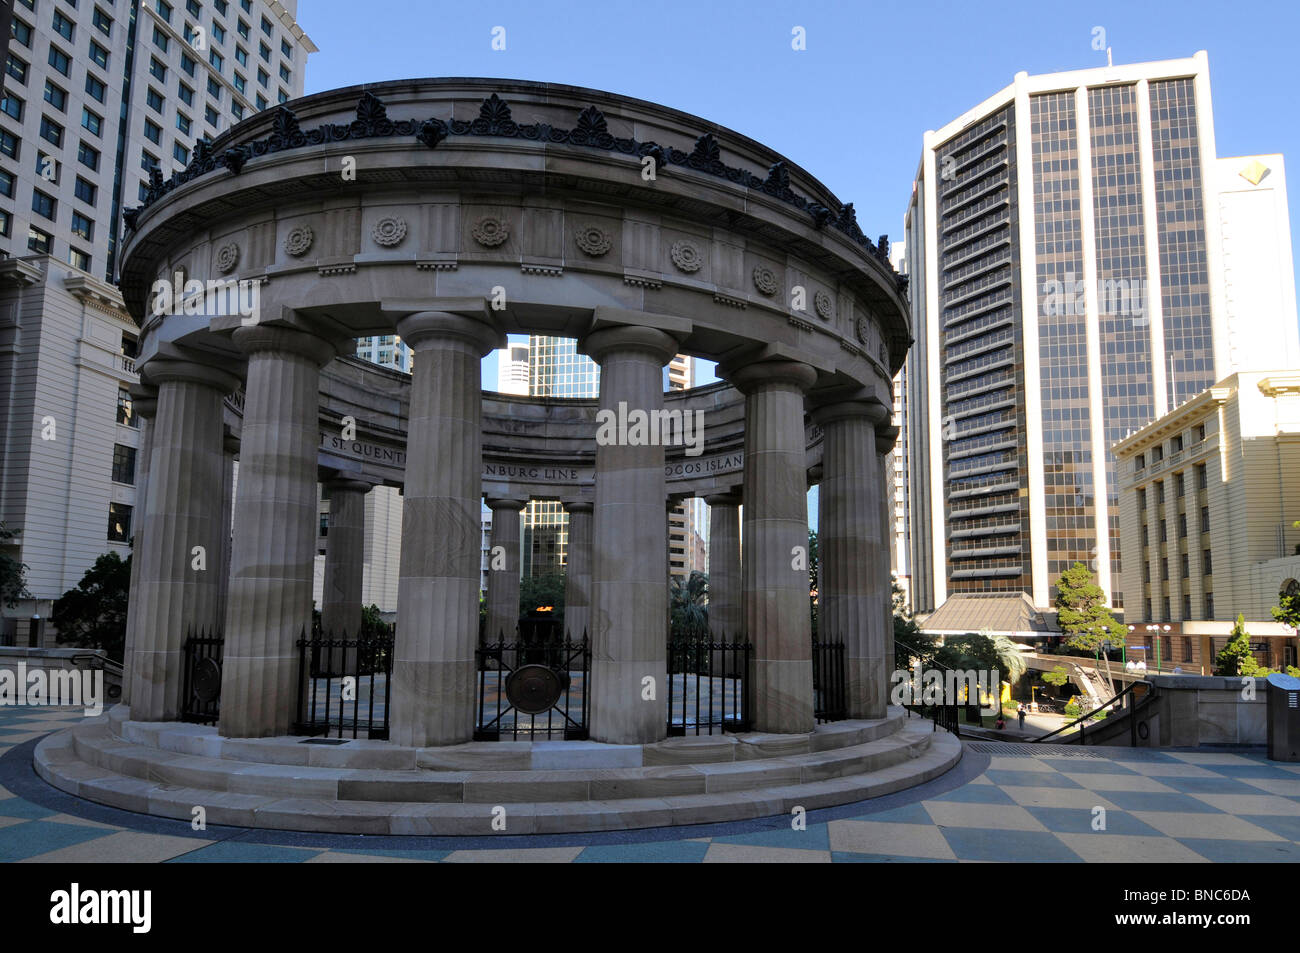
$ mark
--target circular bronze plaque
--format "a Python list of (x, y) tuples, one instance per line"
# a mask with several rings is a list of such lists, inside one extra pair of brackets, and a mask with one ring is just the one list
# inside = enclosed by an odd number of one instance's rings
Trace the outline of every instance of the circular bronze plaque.
[(538, 714), (546, 711), (555, 705), (559, 698), (563, 689), (562, 681), (558, 673), (545, 665), (532, 664), (519, 667), (508, 676), (505, 687), (508, 700), (515, 709), (526, 714)]
[(194, 664), (192, 682), (194, 696), (203, 703), (208, 703), (216, 700), (220, 696), (221, 680), (221, 669), (218, 663), (212, 658), (204, 658), (199, 660)]

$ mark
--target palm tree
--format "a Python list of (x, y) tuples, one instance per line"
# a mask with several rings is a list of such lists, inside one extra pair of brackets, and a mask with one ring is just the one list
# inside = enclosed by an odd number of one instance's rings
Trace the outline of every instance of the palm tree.
[(673, 631), (706, 631), (708, 626), (708, 574), (695, 570), (686, 577), (675, 576), (671, 578), (670, 596), (671, 626)]

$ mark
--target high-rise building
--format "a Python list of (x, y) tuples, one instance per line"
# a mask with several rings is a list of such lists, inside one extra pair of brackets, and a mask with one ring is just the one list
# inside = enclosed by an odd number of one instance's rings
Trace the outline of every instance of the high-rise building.
[(407, 373), (412, 371), (412, 352), (409, 346), (403, 343), (398, 335), (385, 335), (383, 336), (371, 336), (358, 339), (355, 355), (362, 359)]
[(113, 281), (124, 210), (143, 201), (154, 168), (165, 178), (194, 161), (197, 142), (211, 139), (254, 113), (303, 94), (307, 56), (318, 49), (296, 23), (296, 0), (81, 0), (15, 0), (9, 23), (0, 130), (0, 252), (7, 256), (45, 254), (101, 278)]
[[(909, 355), (904, 382), (908, 432), (910, 566), (914, 608), (925, 612), (955, 593), (1027, 593), (1037, 607), (1050, 606), (1053, 583), (1077, 560), (1089, 564), (1117, 609), (1126, 603), (1120, 575), (1119, 506), (1112, 444), (1196, 395), (1247, 361), (1246, 337), (1264, 353), (1296, 354), (1297, 330), (1289, 245), (1274, 238), (1285, 229), (1285, 188), (1280, 157), (1222, 160), (1216, 156), (1207, 56), (1203, 51), (1190, 58), (1035, 76), (1019, 73), (1012, 84), (936, 131), (928, 132), (904, 225), (915, 344)], [(1246, 232), (1271, 222), (1267, 261), (1251, 250)], [(1271, 291), (1244, 294), (1266, 271)]]

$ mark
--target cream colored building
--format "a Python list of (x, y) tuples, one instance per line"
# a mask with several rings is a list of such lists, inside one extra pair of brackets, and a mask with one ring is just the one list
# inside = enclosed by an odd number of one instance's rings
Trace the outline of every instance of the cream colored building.
[(1295, 632), (1273, 621), (1270, 609), (1277, 604), (1279, 592), (1300, 579), (1300, 463), (1300, 370), (1236, 372), (1114, 445), (1120, 483), (1120, 511), (1124, 591), (1135, 594), (1127, 603), (1125, 616), (1136, 644), (1150, 646), (1148, 665), (1154, 661), (1154, 626), (1159, 626), (1163, 667), (1198, 668), (1220, 649), (1238, 614), (1244, 615), (1260, 661), (1273, 667), (1297, 664)]

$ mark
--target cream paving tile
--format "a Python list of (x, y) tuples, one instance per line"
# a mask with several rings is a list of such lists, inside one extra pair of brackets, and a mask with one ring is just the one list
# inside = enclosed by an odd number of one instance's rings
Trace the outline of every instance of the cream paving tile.
[(1037, 771), (1052, 773), (1056, 772), (1056, 768), (1033, 757), (1009, 757), (993, 755), (988, 770)]
[(0, 816), (0, 828), (11, 826), (28, 822), (32, 818)]
[(955, 859), (955, 855), (938, 828), (925, 825), (871, 821), (838, 820), (827, 823), (830, 849), (834, 851), (895, 855), (901, 858)]
[(50, 729), (39, 729), (12, 733), (5, 733), (4, 738), (5, 742), (11, 746), (24, 743), (31, 740), (41, 738), (50, 733)]
[(1143, 762), (1133, 761), (1123, 763), (1125, 767), (1142, 775), (1151, 777), (1208, 778), (1222, 776), (1215, 772), (1202, 767), (1186, 763), (1168, 762)]
[(962, 802), (924, 801), (923, 806), (937, 825), (948, 827), (971, 827), (994, 830), (1046, 831), (1045, 827), (1022, 807), (1013, 805), (985, 804)]
[(1076, 808), (1086, 810), (1099, 806), (1114, 810), (1114, 805), (1095, 791), (1073, 788), (1010, 786), (1004, 785), (1000, 788), (1019, 805), (1026, 807)]
[(1272, 794), (1287, 797), (1300, 797), (1300, 779), (1278, 778), (1237, 778), (1242, 783), (1254, 787)]
[(706, 837), (704, 838), (688, 838), (686, 842), (705, 843), (712, 843), (712, 838)]
[(1186, 752), (1168, 751), (1167, 754), (1172, 757), (1192, 764), (1211, 765), (1256, 765), (1260, 763), (1255, 759), (1235, 754), (1223, 752)]
[(584, 848), (580, 846), (573, 847), (525, 848), (514, 850), (507, 849), (457, 850), (448, 855), (443, 861), (449, 863), (467, 862), (482, 863), (571, 863)]
[(0, 786), (0, 800), (4, 800), (15, 797), (16, 795), (4, 788)]
[(120, 830), (124, 829), (117, 825), (103, 823), (67, 814), (62, 813), (41, 819), (46, 821), (67, 824), (91, 827), (109, 830)]
[(1171, 837), (1241, 840), (1280, 841), (1285, 839), (1238, 817), (1229, 814), (1215, 813), (1131, 812), (1132, 816)]
[(732, 844), (712, 843), (703, 859), (705, 863), (830, 863), (832, 859), (829, 851)]
[(1092, 791), (1107, 791), (1149, 793), (1180, 793), (1175, 789), (1161, 783), (1155, 778), (1124, 774), (1084, 773), (1086, 774), (1066, 774), (1067, 778)]
[(1287, 798), (1269, 795), (1205, 794), (1189, 794), (1193, 797), (1229, 814), (1244, 815), (1300, 816), (1300, 803)]
[(306, 863), (431, 863), (427, 860), (422, 858), (411, 858), (381, 855), (348, 854), (326, 851), (307, 860)]
[(989, 785), (994, 784), (991, 780), (982, 774), (981, 776), (977, 777), (966, 783), (970, 784)]
[(1134, 862), (1153, 863), (1209, 863), (1207, 859), (1172, 838), (1099, 833), (1059, 833), (1055, 836), (1088, 863)]
[(214, 843), (210, 840), (139, 833), (131, 831), (121, 831), (116, 833), (28, 858), (23, 863), (84, 863), (135, 862), (152, 863), (161, 862)]

